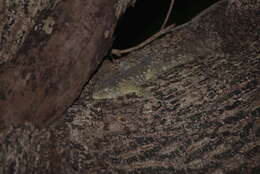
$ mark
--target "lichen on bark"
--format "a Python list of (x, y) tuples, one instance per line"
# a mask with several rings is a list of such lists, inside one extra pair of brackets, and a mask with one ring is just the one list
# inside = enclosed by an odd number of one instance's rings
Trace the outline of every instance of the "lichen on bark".
[[(51, 11), (61, 0), (53, 0), (49, 1), (47, 0), (43, 1), (39, 0), (35, 1), (36, 0), (28, 0), (24, 1), (16, 0), (12, 1), (6, 0), (1, 1), (2, 8), (0, 12), (1, 17), (1, 21), (0, 30), (1, 31), (0, 38), (0, 64), (13, 59), (17, 53), (18, 50), (22, 47), (25, 40), (29, 33), (33, 30), (40, 30), (40, 27), (37, 27), (36, 23), (38, 23), (38, 26), (40, 25), (38, 20), (43, 14), (45, 10)], [(44, 19), (43, 17), (41, 25), (45, 26), (44, 25)], [(44, 15), (47, 17), (49, 16)]]

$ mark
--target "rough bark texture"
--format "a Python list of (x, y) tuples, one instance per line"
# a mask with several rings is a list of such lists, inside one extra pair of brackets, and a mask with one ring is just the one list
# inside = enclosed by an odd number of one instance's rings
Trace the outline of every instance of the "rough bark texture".
[(44, 1), (36, 0), (18, 1), (1, 0), (0, 3), (0, 104), (0, 113), (1, 127), (12, 124), (23, 123), (26, 121), (32, 122), (38, 126), (44, 126), (49, 122), (61, 115), (79, 94), (83, 86), (95, 70), (103, 57), (111, 46), (113, 32), (116, 21), (114, 5), (117, 1), (91, 0), (86, 1), (80, 0), (73, 1), (53, 0), (48, 0)]
[(117, 64), (106, 62), (86, 87), (74, 105), (68, 109), (63, 120), (47, 129), (39, 130), (28, 124), (1, 132), (0, 139), (0, 170), (4, 173), (10, 174), (45, 173), (74, 174), (93, 173), (103, 174), (114, 173), (144, 173), (148, 174), (157, 173), (213, 173), (217, 174), (226, 173), (260, 173), (260, 88), (259, 79), (260, 71), (259, 33), (260, 29), (259, 12), (260, 4), (256, 1), (231, 1), (223, 0), (206, 10), (190, 22), (179, 27), (160, 39), (143, 49), (129, 55), (123, 60)]

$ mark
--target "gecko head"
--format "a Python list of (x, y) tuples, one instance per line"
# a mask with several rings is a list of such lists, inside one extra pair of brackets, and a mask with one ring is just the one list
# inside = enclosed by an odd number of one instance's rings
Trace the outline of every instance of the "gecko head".
[(92, 96), (93, 98), (94, 99), (98, 100), (103, 99), (110, 99), (117, 98), (121, 96), (124, 96), (128, 94), (134, 94), (138, 96), (146, 96), (146, 93), (143, 88), (130, 82), (131, 81), (124, 81), (119, 83), (115, 86), (110, 88), (103, 88), (96, 91), (95, 90)]
[(98, 100), (103, 99), (107, 99), (116, 98), (116, 94), (115, 96), (116, 91), (115, 91), (111, 88), (104, 88), (102, 89), (98, 89), (93, 92), (92, 98)]

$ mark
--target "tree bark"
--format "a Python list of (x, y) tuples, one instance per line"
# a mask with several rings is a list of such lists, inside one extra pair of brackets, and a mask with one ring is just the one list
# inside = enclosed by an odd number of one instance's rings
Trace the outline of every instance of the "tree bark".
[(234, 1), (222, 0), (206, 10), (189, 22), (172, 30), (171, 32), (142, 49), (128, 55), (116, 64), (106, 61), (84, 89), (79, 99), (69, 108), (60, 121), (45, 129), (38, 129), (30, 124), (10, 128), (0, 133), (0, 170), (4, 173), (57, 173), (61, 174), (104, 173), (163, 173), (167, 174), (180, 173), (260, 173), (260, 91), (259, 78), (260, 73), (259, 34), (260, 28), (259, 13), (260, 3), (255, 0), (240, 0)]
[(112, 44), (112, 36), (117, 19), (115, 15), (115, 11), (114, 7), (116, 1), (91, 0), (85, 1), (79, 0), (73, 1), (51, 0), (41, 1), (29, 0), (25, 2), (21, 1), (8, 1), (0, 0), (0, 15), (0, 77), (0, 112), (1, 128), (10, 125), (15, 125), (29, 121), (35, 125), (43, 127), (50, 123), (56, 118), (60, 117), (64, 111), (73, 101), (79, 94), (83, 86), (98, 66)]

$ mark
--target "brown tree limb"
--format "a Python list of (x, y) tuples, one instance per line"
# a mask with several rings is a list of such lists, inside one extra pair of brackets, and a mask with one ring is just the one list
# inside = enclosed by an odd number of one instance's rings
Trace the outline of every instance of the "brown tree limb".
[(79, 94), (83, 86), (96, 69), (106, 53), (111, 47), (113, 39), (106, 33), (113, 33), (117, 20), (114, 16), (114, 10), (115, 1), (92, 0), (84, 1), (79, 0), (73, 1), (47, 0), (40, 3), (34, 0), (28, 0), (25, 5), (20, 1), (15, 2), (9, 1), (0, 1), (0, 89), (0, 126), (21, 123), (25, 121), (30, 121), (40, 126), (44, 126), (53, 120), (60, 117), (64, 111), (74, 100)]

